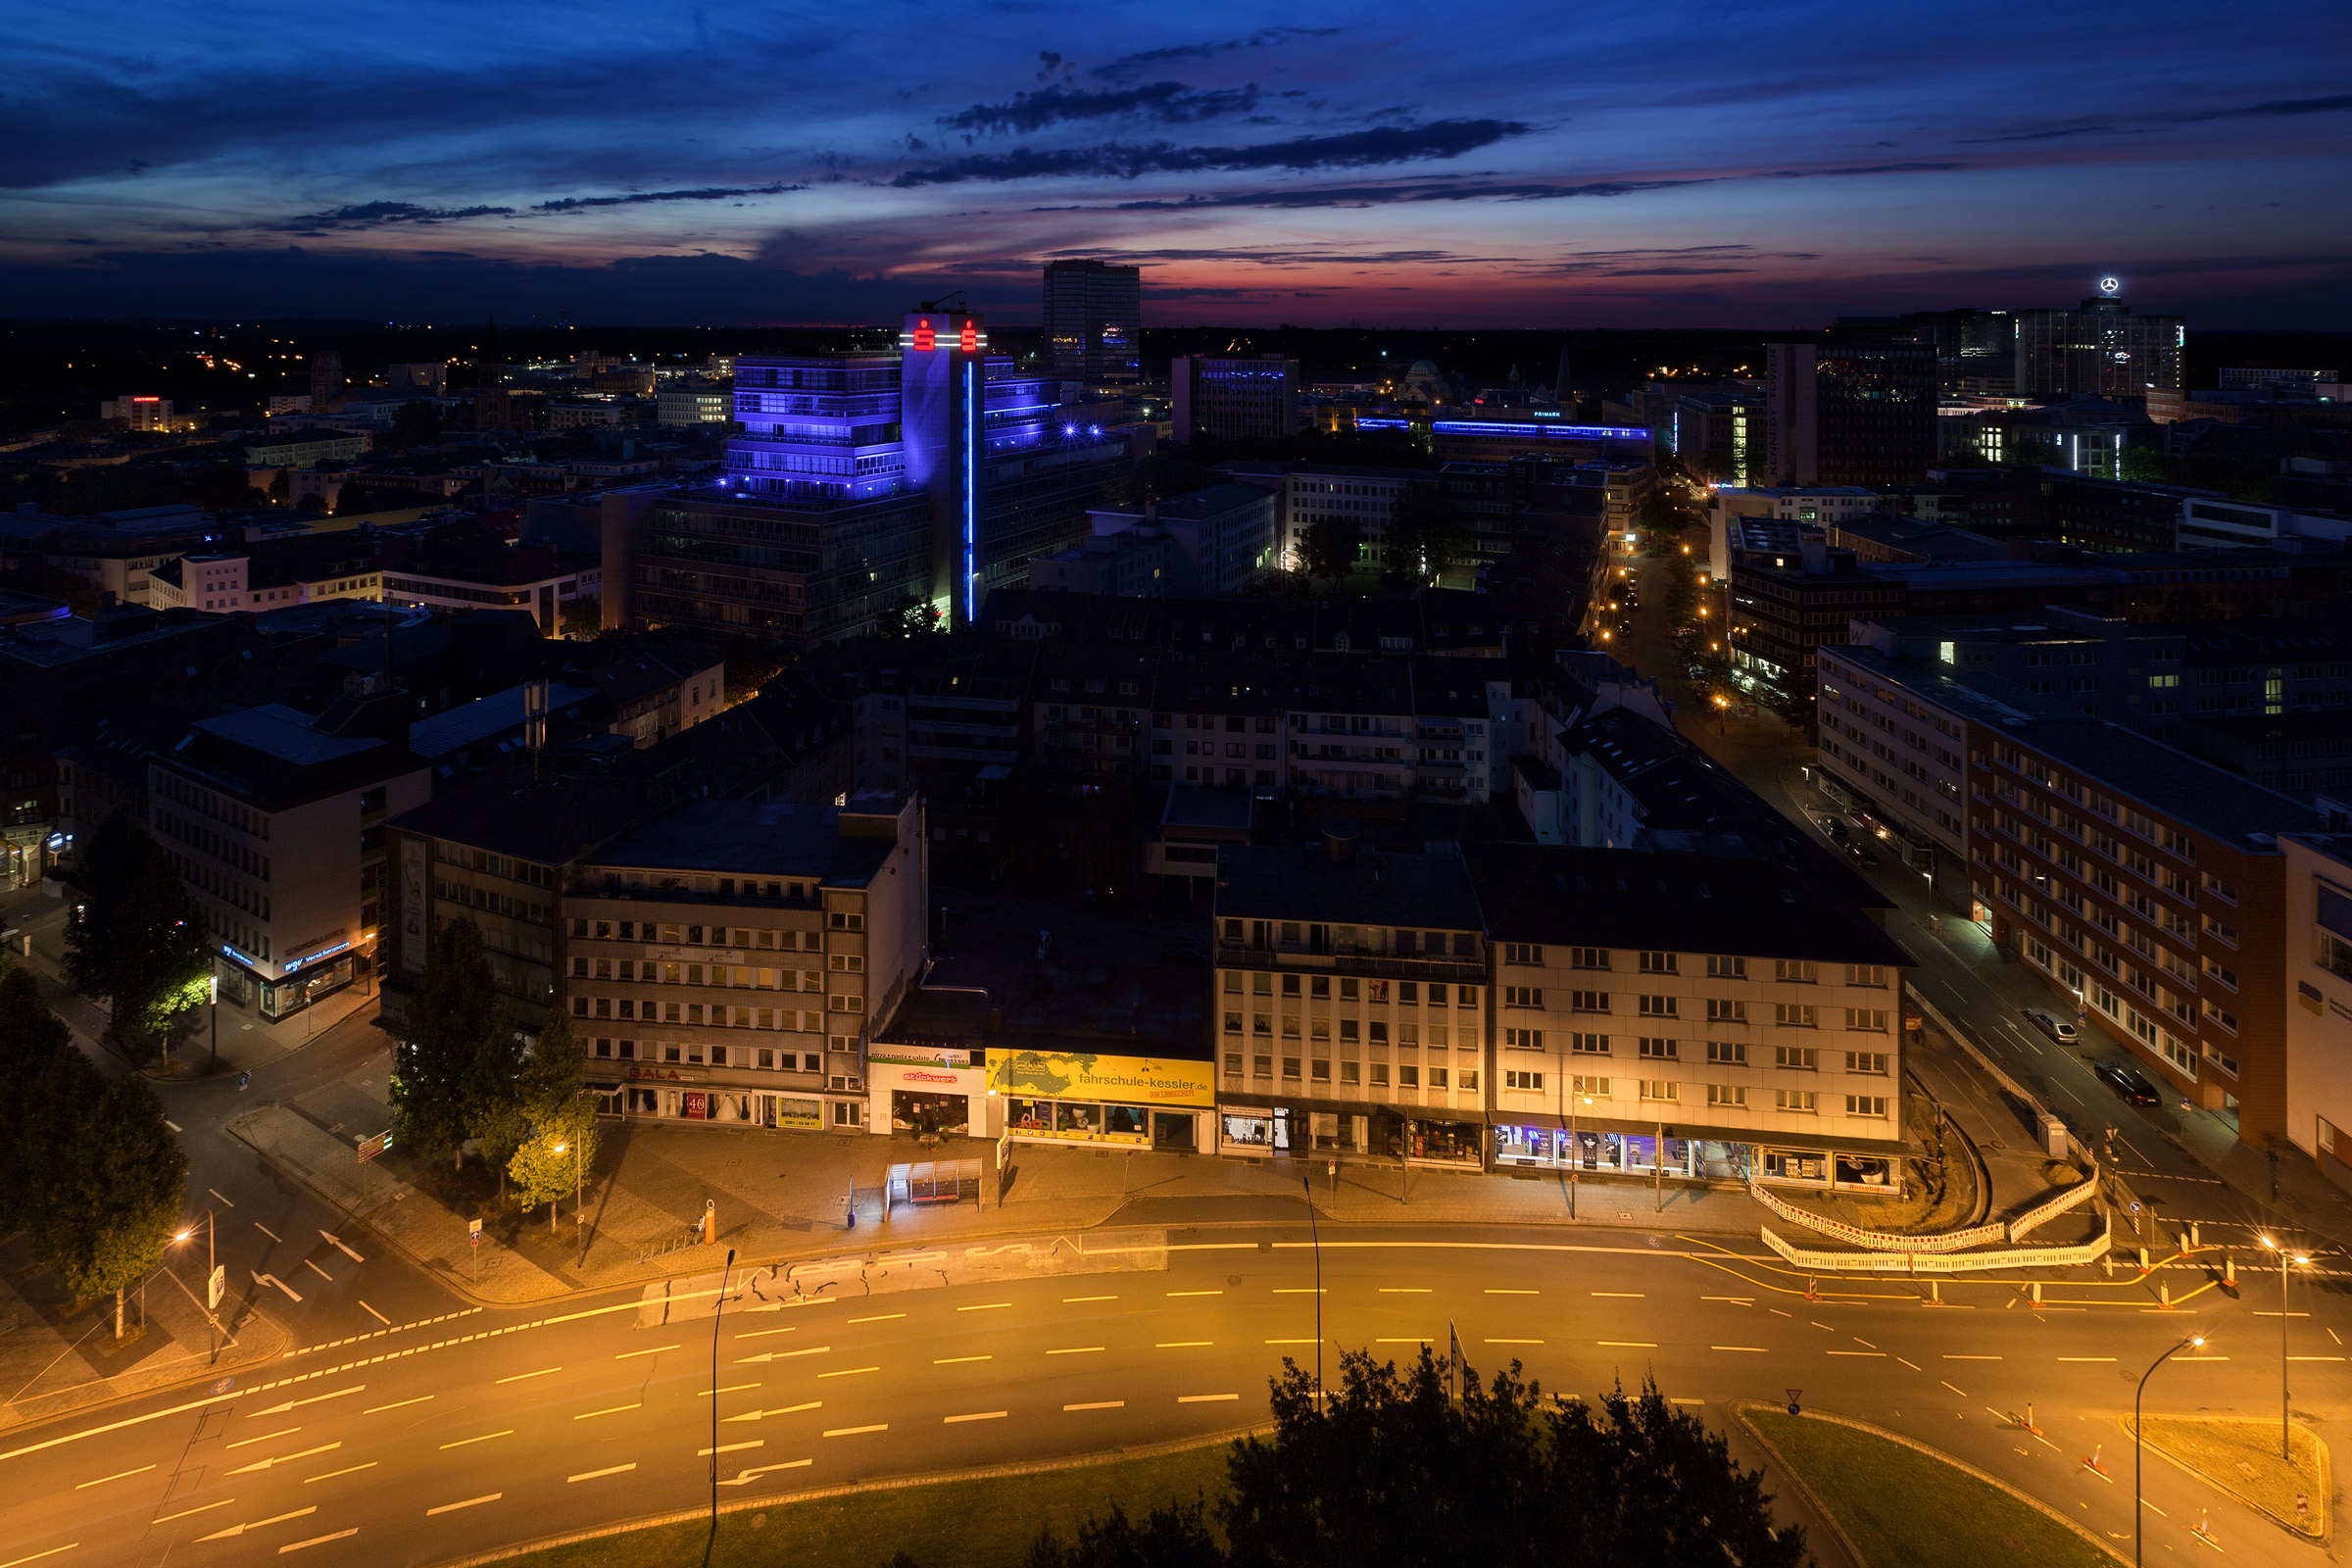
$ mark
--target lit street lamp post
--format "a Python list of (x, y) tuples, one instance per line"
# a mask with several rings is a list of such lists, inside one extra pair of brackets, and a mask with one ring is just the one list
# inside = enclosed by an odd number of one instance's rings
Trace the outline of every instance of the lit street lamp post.
[(2178, 1343), (2157, 1358), (2139, 1380), (2135, 1390), (2133, 1430), (2134, 1446), (2134, 1568), (2141, 1564), (2142, 1533), (2141, 1468), (2143, 1437), (2142, 1400), (2145, 1385), (2156, 1369), (2181, 1349), (2192, 1348), (2202, 1348), (2206, 1342), (2204, 1336), (2196, 1335)]
[(2288, 1374), (2288, 1272), (2290, 1262), (2297, 1266), (2309, 1266), (2311, 1259), (2306, 1254), (2292, 1254), (2266, 1234), (2260, 1238), (2262, 1246), (2278, 1253), (2280, 1273), (2281, 1302), (2279, 1313), (2281, 1329), (2281, 1459), (2291, 1462)]
[[(205, 1216), (207, 1233), (207, 1267), (205, 1295), (208, 1329), (208, 1358), (217, 1357), (218, 1347), (215, 1337), (220, 1328), (213, 1293), (213, 1282), (217, 1271), (215, 1217), (213, 1211), (208, 1209)], [(173, 1236), (174, 1243), (184, 1243), (192, 1239), (193, 1229), (192, 1223)]]

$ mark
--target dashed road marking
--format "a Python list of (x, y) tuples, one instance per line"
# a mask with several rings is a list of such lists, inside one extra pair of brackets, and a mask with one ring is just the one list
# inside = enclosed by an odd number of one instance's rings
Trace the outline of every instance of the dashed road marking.
[(821, 1436), (828, 1438), (888, 1431), (888, 1423), (882, 1423), (847, 1428), (826, 1430)]
[(426, 1516), (430, 1517), (463, 1509), (501, 1499), (504, 1492), (498, 1492), (425, 1509)]
[(1007, 1411), (1003, 1410), (996, 1411), (954, 1415), (943, 1417), (943, 1424), (956, 1424), (1003, 1418), (1007, 1417)]
[(514, 1435), (514, 1429), (506, 1429), (501, 1431), (440, 1445), (440, 1448), (444, 1450)]
[(122, 1479), (156, 1469), (158, 1465), (152, 1463), (143, 1466), (77, 1484), (74, 1490), (84, 1490), (116, 1480)]
[(572, 1419), (576, 1421), (642, 1408), (642, 1401), (595, 1410), (574, 1415)]
[(616, 1354), (614, 1359), (625, 1359), (660, 1353), (680, 1348), (680, 1345), (673, 1344)]
[(542, 1376), (554, 1374), (563, 1370), (562, 1366), (556, 1366), (519, 1374), (515, 1374), (494, 1380), (496, 1385), (501, 1385), (532, 1379)]
[(567, 1483), (575, 1483), (632, 1471), (638, 1468), (635, 1461), (627, 1463), (566, 1476)]
[(1178, 1396), (1177, 1402), (1184, 1404), (1194, 1403), (1238, 1401), (1240, 1396), (1236, 1394), (1216, 1394), (1214, 1395), (1198, 1395)]
[(1067, 1403), (1062, 1407), (1065, 1413), (1069, 1412), (1113, 1409), (1124, 1408), (1125, 1400), (1110, 1400), (1079, 1403)]
[(344, 1530), (286, 1544), (277, 1548), (277, 1553), (281, 1555), (319, 1544), (356, 1536), (359, 1532), (359, 1527), (351, 1527)]

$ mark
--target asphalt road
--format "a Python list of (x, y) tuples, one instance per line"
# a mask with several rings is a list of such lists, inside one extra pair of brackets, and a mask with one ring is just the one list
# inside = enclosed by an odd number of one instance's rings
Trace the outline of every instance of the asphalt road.
[[(802, 1305), (741, 1297), (715, 1320), (692, 1301), (678, 1321), (645, 1326), (634, 1295), (589, 1298), (538, 1312), (482, 1312), (286, 1356), (211, 1398), (183, 1390), (0, 1439), (0, 1563), (227, 1563), (316, 1553), (320, 1560), (417, 1565), (571, 1529), (692, 1507), (709, 1498), (710, 1448), (719, 1449), (722, 1500), (782, 1495), (803, 1488), (1087, 1452), (1261, 1422), (1267, 1378), (1287, 1355), (1311, 1365), (1316, 1341), (1315, 1246), (1291, 1228), (1172, 1232), (1163, 1265), (858, 1296), (855, 1282)], [(2276, 1301), (2253, 1281), (2242, 1302), (2209, 1292), (2183, 1311), (2155, 1312), (2145, 1289), (2088, 1281), (2050, 1288), (2039, 1310), (2013, 1285), (1945, 1283), (1941, 1309), (1906, 1282), (1838, 1282), (1809, 1301), (1801, 1279), (1671, 1237), (1476, 1234), (1457, 1229), (1347, 1234), (1321, 1244), (1325, 1353), (1360, 1347), (1402, 1358), (1455, 1335), (1477, 1368), (1519, 1359), (1550, 1390), (1584, 1395), (1654, 1375), (1663, 1394), (1719, 1422), (1727, 1399), (1787, 1396), (1907, 1431), (2028, 1487), (2095, 1530), (2130, 1535), (2129, 1380), (2185, 1332), (2211, 1334), (2209, 1348), (2158, 1374), (2156, 1408), (2275, 1415), (2278, 1373)], [(2200, 1549), (2187, 1533), (2206, 1507), (2224, 1543), (2272, 1562), (2318, 1560), (2319, 1554), (2159, 1461), (2148, 1470), (2150, 1555)], [(2326, 1420), (2339, 1415), (2345, 1314), (2337, 1298), (2298, 1293), (2292, 1320), (2302, 1409)], [(2096, 1446), (2113, 1482), (2082, 1466)], [(2031, 1406), (2042, 1437), (2015, 1425)]]

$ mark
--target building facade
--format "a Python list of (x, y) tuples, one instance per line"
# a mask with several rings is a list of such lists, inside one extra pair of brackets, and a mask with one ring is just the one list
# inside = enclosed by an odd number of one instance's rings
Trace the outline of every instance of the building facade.
[(1856, 485), (1881, 489), (1921, 480), (1936, 463), (1937, 368), (1935, 347), (1927, 342), (1832, 342), (1820, 345), (1784, 343), (1766, 345), (1764, 482), (1783, 486)]
[(1298, 426), (1298, 361), (1276, 354), (1241, 358), (1197, 355), (1177, 357), (1171, 364), (1172, 439), (1179, 444), (1190, 444), (1196, 432), (1203, 432), (1215, 440), (1279, 439), (1295, 433)]
[(2177, 316), (2140, 316), (2104, 284), (2101, 293), (2085, 299), (2074, 310), (2030, 310), (2016, 317), (2015, 389), (2022, 398), (2083, 394), (2145, 398), (2153, 391), (2178, 392), (2183, 390), (2184, 318)]
[(2338, 1186), (2352, 1190), (2352, 1058), (2344, 1048), (2352, 1038), (2352, 837), (2338, 833), (2284, 835), (2284, 1006), (2287, 1101), (2284, 1127), (2285, 1137)]
[(1048, 263), (1043, 270), (1043, 335), (1048, 373), (1058, 379), (1091, 383), (1135, 381), (1141, 374), (1140, 268), (1086, 259), (1068, 259)]

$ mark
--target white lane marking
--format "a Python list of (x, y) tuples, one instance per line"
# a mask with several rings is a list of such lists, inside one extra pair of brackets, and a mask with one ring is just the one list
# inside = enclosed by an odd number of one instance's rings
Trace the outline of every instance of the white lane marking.
[(1593, 1343), (1599, 1346), (1614, 1348), (1656, 1348), (1656, 1342), (1618, 1342), (1601, 1341)]
[(1402, 1344), (1423, 1345), (1435, 1343), (1431, 1337), (1400, 1337), (1398, 1338), (1383, 1338), (1375, 1341), (1380, 1344)]
[(1838, 1350), (1834, 1349), (1826, 1352), (1829, 1356), (1870, 1358), (1886, 1358), (1886, 1352), (1880, 1351), (1867, 1351)]
[(795, 1406), (758, 1410), (723, 1419), (729, 1424), (759, 1420), (770, 1416), (795, 1413), (821, 1408), (822, 1401), (808, 1401)]
[(1196, 1342), (1161, 1342), (1154, 1345), (1154, 1348), (1199, 1348), (1212, 1346), (1214, 1342), (1202, 1341)]
[(74, 1490), (83, 1490), (117, 1480), (143, 1473), (157, 1468), (156, 1464), (151, 1463), (140, 1467), (77, 1484)]
[(282, 1243), (282, 1239), (256, 1220), (254, 1226), (274, 1243)]
[(1702, 1296), (1699, 1299), (1707, 1301), (1729, 1302), (1741, 1305), (1753, 1304), (1755, 1298), (1740, 1298), (1722, 1296)]
[(1645, 1293), (1594, 1292), (1588, 1293), (1594, 1298), (1645, 1298)]
[(654, 1354), (680, 1348), (680, 1345), (672, 1344), (670, 1345), (616, 1354), (615, 1359), (625, 1359)]
[(303, 1485), (307, 1485), (351, 1474), (377, 1467), (379, 1461), (368, 1461), (361, 1464), (304, 1479)]
[(1262, 1343), (1269, 1346), (1292, 1345), (1312, 1345), (1318, 1343), (1317, 1339), (1310, 1338), (1295, 1339), (1268, 1339)]
[[(276, 1437), (290, 1435), (302, 1429), (298, 1426), (228, 1443), (225, 1447), (232, 1450), (237, 1447), (269, 1441)], [(290, 1408), (290, 1404), (256, 1414), (282, 1413), (284, 1408)]]
[(501, 1431), (440, 1445), (440, 1448), (444, 1450), (514, 1435), (514, 1429), (506, 1429)]
[(754, 1382), (745, 1384), (726, 1386), (710, 1390), (697, 1391), (697, 1397), (709, 1397), (732, 1392), (740, 1392), (760, 1387), (760, 1383)]
[(613, 1413), (642, 1408), (642, 1401), (595, 1410), (574, 1415), (572, 1420), (588, 1419)]
[(1721, 1345), (1709, 1346), (1710, 1350), (1733, 1352), (1757, 1353), (1767, 1353), (1767, 1348)]
[(325, 1401), (363, 1392), (367, 1385), (356, 1385), (349, 1388), (299, 1399), (290, 1399), (266, 1409), (250, 1412), (254, 1417), (285, 1413), (295, 1408)]
[(809, 1467), (813, 1462), (812, 1458), (804, 1458), (796, 1461), (781, 1462), (765, 1466), (744, 1469), (732, 1478), (721, 1480), (718, 1484), (724, 1486), (739, 1486), (746, 1485), (760, 1477), (772, 1472)]
[(1099, 1295), (1061, 1298), (1064, 1304), (1112, 1300), (1118, 1299), (1117, 1295)]
[(1179, 1396), (1177, 1402), (1184, 1404), (1203, 1402), (1214, 1402), (1237, 1401), (1241, 1396), (1237, 1394), (1222, 1394), (1218, 1395)]
[(1008, 1301), (961, 1305), (956, 1309), (959, 1312), (966, 1312), (1009, 1308), (1014, 1304)]
[(390, 1326), (390, 1319), (372, 1307), (362, 1298), (358, 1303), (371, 1316), (386, 1327)]
[(1055, 1355), (1079, 1353), (1093, 1353), (1104, 1351), (1105, 1348), (1101, 1346), (1093, 1347), (1067, 1348), (1050, 1349), (1043, 1353), (1051, 1356)]
[(1999, 1361), (2005, 1358), (1999, 1355), (1976, 1355), (1946, 1354), (1941, 1358), (1948, 1361), (1956, 1360), (1973, 1361)]
[(937, 1365), (957, 1364), (990, 1360), (994, 1356), (986, 1354), (972, 1355), (935, 1359), (932, 1364)]
[(742, 1333), (732, 1336), (736, 1341), (794, 1333), (798, 1332), (798, 1325)]
[(290, 1544), (277, 1548), (277, 1553), (281, 1555), (316, 1545), (355, 1536), (359, 1533), (359, 1527), (351, 1527), (341, 1531)]
[(1489, 1345), (1541, 1345), (1546, 1342), (1541, 1339), (1513, 1338), (1489, 1338), (1482, 1342)]
[(217, 1190), (208, 1188), (208, 1193), (225, 1206), (233, 1209), (236, 1205), (234, 1201), (230, 1200)]
[(419, 1402), (423, 1402), (433, 1399), (437, 1396), (427, 1395), (410, 1398), (379, 1406), (364, 1409), (363, 1414), (372, 1414), (400, 1408)]
[(1423, 1288), (1379, 1288), (1378, 1294), (1432, 1294), (1433, 1288), (1421, 1287)]
[(1482, 1294), (1493, 1295), (1521, 1296), (1535, 1296), (1540, 1294), (1538, 1290), (1526, 1289), (1505, 1289), (1488, 1288)]
[(1062, 1407), (1065, 1413), (1074, 1412), (1124, 1408), (1125, 1400), (1111, 1400), (1095, 1402), (1067, 1403)]
[(1924, 1370), (1921, 1367), (1898, 1355), (1894, 1358), (1903, 1365), (1913, 1370)]
[(501, 1499), (504, 1492), (500, 1492), (477, 1496), (451, 1503), (428, 1508), (425, 1512), (428, 1517), (455, 1511)]
[(268, 1284), (279, 1290), (292, 1300), (297, 1303), (302, 1302), (303, 1297), (272, 1275), (250, 1271), (255, 1284)]
[(365, 1259), (336, 1236), (320, 1228), (319, 1235), (330, 1244), (356, 1263), (364, 1263)]
[(525, 1373), (507, 1376), (495, 1380), (496, 1384), (500, 1385), (526, 1380), (555, 1373), (564, 1369), (560, 1366), (556, 1366)]
[(304, 1265), (319, 1275), (319, 1277), (333, 1283), (333, 1278), (315, 1261), (306, 1259)]
[(166, 1125), (175, 1134), (181, 1133), (184, 1130), (178, 1124), (166, 1117)]
[(250, 1529), (259, 1529), (270, 1525), (312, 1514), (318, 1511), (316, 1504), (307, 1507), (257, 1521), (239, 1524), (204, 1537), (197, 1538), (198, 1543), (238, 1537)]
[(2062, 1363), (2112, 1363), (2117, 1361), (2118, 1357), (2106, 1356), (2061, 1356), (2056, 1359)]
[(1326, 1288), (1275, 1288), (1271, 1294), (1327, 1294)]
[(1968, 1396), (1965, 1391), (1961, 1391), (1955, 1386), (1948, 1383), (1948, 1381), (1943, 1381), (1941, 1385), (1955, 1394), (1960, 1396), (1964, 1398)]
[(1674, 1397), (1669, 1399), (1669, 1403), (1679, 1405), (1703, 1405), (1705, 1401), (1701, 1399), (1692, 1397)]
[[(151, 1524), (162, 1524), (232, 1504), (237, 1499), (225, 1498), (169, 1515), (161, 1516), (151, 1521)], [(18, 1559), (22, 1561), (30, 1559)]]
[(850, 1324), (858, 1324), (902, 1319), (907, 1315), (903, 1312), (852, 1318), (845, 1321)]
[(1005, 1418), (1008, 1412), (1004, 1409), (991, 1412), (987, 1412), (954, 1415), (943, 1418), (943, 1424), (956, 1424), (993, 1419)]
[(858, 1368), (840, 1369), (818, 1374), (819, 1379), (824, 1379), (877, 1372), (881, 1369), (877, 1365)]
[(2345, 1356), (2328, 1355), (2290, 1355), (2285, 1359), (2296, 1362), (2340, 1362), (2345, 1360)]
[(76, 1548), (81, 1543), (74, 1542), (12, 1560), (5, 1564), (0, 1564), (0, 1568), (21, 1568), (22, 1565)]
[(269, 1470), (278, 1463), (286, 1463), (338, 1449), (344, 1445), (339, 1441), (286, 1455), (268, 1457), (225, 1473), (232, 1475), (238, 1475)]
[(596, 1470), (566, 1476), (567, 1483), (575, 1483), (632, 1471), (638, 1468), (635, 1461)]
[(737, 1443), (710, 1447), (702, 1448), (696, 1451), (699, 1457), (710, 1457), (715, 1454), (759, 1448), (764, 1446), (763, 1440), (755, 1439)]
[(882, 1423), (847, 1428), (827, 1430), (821, 1435), (826, 1438), (883, 1432), (888, 1430), (888, 1423)]
[(831, 1352), (832, 1347), (820, 1346), (796, 1350), (760, 1352), (750, 1357), (738, 1358), (734, 1364), (759, 1364), (783, 1359), (797, 1358)]
[(1164, 1293), (1166, 1297), (1170, 1298), (1181, 1298), (1220, 1296), (1225, 1293), (1220, 1289), (1205, 1290), (1172, 1291)]

